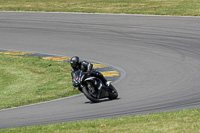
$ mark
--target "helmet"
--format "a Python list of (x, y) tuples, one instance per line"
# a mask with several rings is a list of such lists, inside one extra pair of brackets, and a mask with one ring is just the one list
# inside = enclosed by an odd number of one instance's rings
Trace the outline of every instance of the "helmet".
[(73, 56), (70, 60), (71, 66), (72, 68), (77, 67), (77, 66), (79, 63), (79, 57), (75, 56)]

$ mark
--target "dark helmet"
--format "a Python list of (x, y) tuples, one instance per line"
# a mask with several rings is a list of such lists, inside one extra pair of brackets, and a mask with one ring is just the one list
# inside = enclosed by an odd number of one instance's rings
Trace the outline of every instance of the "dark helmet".
[(76, 67), (79, 63), (79, 57), (75, 56), (74, 56), (70, 59), (71, 66), (72, 68)]

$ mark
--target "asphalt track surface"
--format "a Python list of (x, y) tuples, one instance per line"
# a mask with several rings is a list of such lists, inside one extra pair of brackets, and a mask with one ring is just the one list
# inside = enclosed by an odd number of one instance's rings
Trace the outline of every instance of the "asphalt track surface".
[(99, 103), (93, 104), (88, 101), (83, 95), (79, 95), (67, 98), (16, 108), (3, 110), (0, 111), (0, 128), (35, 125), (92, 119), (134, 115), (193, 108), (199, 107), (200, 103), (200, 17), (194, 17), (156, 16), (132, 15), (118, 15), (96, 14), (57, 13), (30, 13), (0, 12), (0, 49), (11, 50), (15, 50), (69, 56), (77, 55), (84, 59), (94, 60), (115, 66), (126, 72), (122, 79), (114, 84), (119, 93), (119, 99), (111, 101), (105, 100)]

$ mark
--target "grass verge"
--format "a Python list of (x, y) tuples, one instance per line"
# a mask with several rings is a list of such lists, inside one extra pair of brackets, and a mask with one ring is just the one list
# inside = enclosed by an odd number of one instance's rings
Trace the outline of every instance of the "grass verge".
[(79, 93), (78, 91), (71, 89), (73, 88), (71, 82), (70, 67), (69, 63), (59, 62), (54, 61), (50, 60), (45, 60), (41, 57), (25, 56), (20, 56), (8, 55), (0, 54), (0, 109), (10, 108), (13, 107), (30, 104), (50, 100), (73, 95)]
[(34, 133), (47, 133), (45, 132), (52, 133), (67, 133), (65, 132), (74, 133), (100, 133), (104, 132), (115, 133), (133, 133), (140, 132), (149, 133), (153, 132), (172, 133), (186, 132), (191, 133), (195, 133), (200, 132), (200, 109), (193, 109), (189, 110), (185, 110), (173, 112), (159, 113), (138, 116), (124, 117), (114, 118), (95, 120), (84, 121), (53, 124), (25, 127), (12, 128), (4, 129), (0, 130), (0, 132), (5, 133), (13, 133), (11, 132), (19, 133), (23, 132)]
[(0, 10), (3, 11), (35, 11), (56, 12), (77, 12), (98, 13), (113, 13), (134, 14), (144, 14), (165, 15), (171, 15), (192, 16), (200, 16), (200, 1), (198, 0), (0, 0)]

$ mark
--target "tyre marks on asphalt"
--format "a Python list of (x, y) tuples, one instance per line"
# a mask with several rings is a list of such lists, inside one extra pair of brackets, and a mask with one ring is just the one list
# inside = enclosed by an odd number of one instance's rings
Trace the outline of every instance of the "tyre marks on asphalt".
[[(115, 68), (108, 65), (103, 64), (95, 62), (94, 62), (88, 61), (93, 64), (93, 68), (96, 70), (100, 71), (108, 81), (113, 82), (117, 80), (120, 76), (120, 71)], [(25, 55), (36, 56), (43, 57), (43, 59), (50, 60), (58, 61), (63, 62), (69, 62), (70, 58), (71, 57), (59, 56), (51, 55), (38, 53), (26, 52), (16, 51), (0, 50), (1, 55), (2, 54), (19, 55)]]

